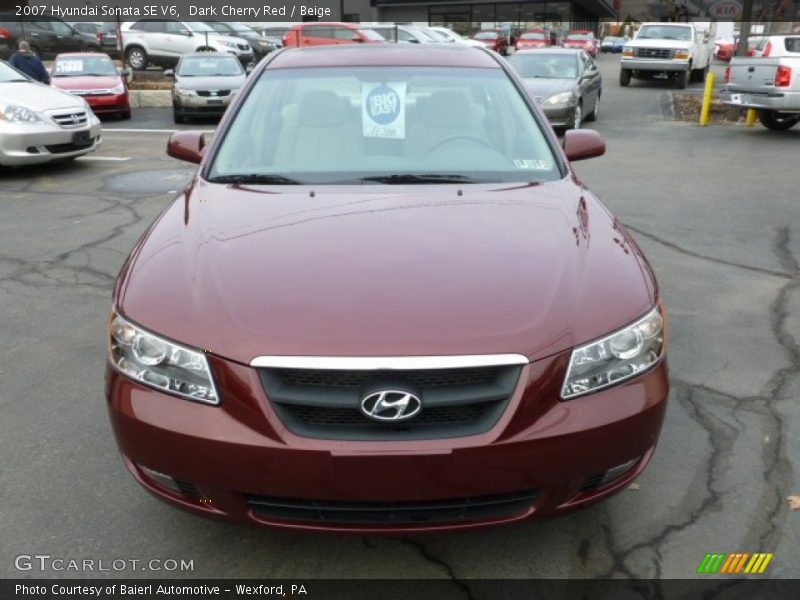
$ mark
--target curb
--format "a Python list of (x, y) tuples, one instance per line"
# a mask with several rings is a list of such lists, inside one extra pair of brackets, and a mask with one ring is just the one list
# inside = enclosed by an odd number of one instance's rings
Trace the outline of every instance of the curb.
[(172, 107), (171, 91), (167, 90), (129, 90), (129, 100), (132, 108), (167, 107)]

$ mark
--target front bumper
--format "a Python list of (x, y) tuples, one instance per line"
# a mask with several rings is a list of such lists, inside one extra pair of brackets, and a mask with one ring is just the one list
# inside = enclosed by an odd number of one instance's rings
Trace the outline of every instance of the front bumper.
[(689, 60), (673, 60), (649, 59), (623, 58), (621, 62), (621, 68), (626, 69), (644, 71), (667, 72), (684, 72), (689, 70), (690, 64)]
[(725, 90), (722, 95), (722, 99), (724, 103), (735, 107), (759, 109), (776, 111), (784, 113), (800, 113), (800, 93), (796, 92), (767, 94), (759, 93), (734, 92)]
[(89, 95), (83, 96), (95, 114), (109, 114), (126, 112), (130, 110), (129, 98), (128, 94), (120, 94), (118, 95)]
[[(125, 464), (136, 480), (158, 498), (194, 513), (233, 522), (298, 529), (380, 533), (406, 533), (474, 528), (560, 513), (589, 504), (621, 490), (644, 469), (653, 452), (662, 425), (668, 392), (667, 368), (665, 359), (636, 380), (564, 403), (557, 398), (569, 356), (568, 352), (524, 366), (504, 415), (488, 432), (477, 435), (432, 440), (377, 442), (314, 439), (296, 436), (283, 426), (270, 405), (256, 370), (218, 357), (208, 357), (222, 398), (221, 406), (208, 406), (166, 395), (129, 380), (109, 366), (106, 379), (106, 393), (111, 421)], [(326, 503), (349, 510), (362, 505), (407, 507), (416, 502), (443, 507), (477, 498), (526, 496), (509, 513), (421, 520), (416, 522), (353, 522), (300, 517), (290, 511), (282, 515), (260, 511), (257, 499), (267, 497), (293, 506)], [(141, 467), (171, 476), (182, 483), (181, 491), (171, 491), (153, 481)], [(603, 481), (602, 475), (622, 465), (615, 480)]]
[(548, 120), (553, 127), (568, 127), (573, 124), (575, 115), (575, 105), (552, 105), (540, 104), (540, 105)]
[(227, 109), (235, 95), (235, 92), (223, 97), (200, 96), (190, 95), (179, 95), (173, 92), (173, 105), (174, 109), (177, 114), (193, 115), (222, 115)]
[[(0, 127), (0, 165), (15, 166), (37, 164), (84, 155), (97, 149), (101, 143), (101, 125), (94, 116), (86, 127), (66, 129), (47, 122), (27, 125), (19, 124), (14, 125), (4, 124)], [(87, 130), (91, 143), (77, 145), (73, 143), (73, 134)]]

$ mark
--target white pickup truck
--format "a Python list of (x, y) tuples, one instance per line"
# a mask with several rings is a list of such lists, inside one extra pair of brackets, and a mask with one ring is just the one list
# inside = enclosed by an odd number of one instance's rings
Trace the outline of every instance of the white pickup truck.
[(800, 122), (800, 35), (772, 35), (761, 43), (759, 57), (734, 57), (726, 70), (723, 100), (727, 105), (756, 109), (759, 120), (766, 128), (777, 130), (787, 130)]
[(713, 55), (716, 23), (701, 22), (685, 23), (664, 23), (656, 22), (642, 24), (635, 37), (624, 45), (621, 62), (620, 85), (628, 86), (632, 78), (639, 79), (652, 79), (658, 77), (670, 77), (681, 90), (691, 81), (702, 81), (708, 71)]

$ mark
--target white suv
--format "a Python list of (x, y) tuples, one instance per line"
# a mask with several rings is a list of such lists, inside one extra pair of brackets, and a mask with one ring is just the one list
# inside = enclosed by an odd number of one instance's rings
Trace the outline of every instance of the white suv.
[(228, 53), (235, 55), (244, 66), (251, 63), (254, 57), (252, 47), (245, 39), (219, 34), (206, 24), (201, 22), (192, 22), (153, 20), (142, 20), (123, 24), (121, 28), (125, 61), (135, 70), (147, 69), (148, 63), (166, 68), (174, 67), (182, 55), (186, 53), (208, 51)]

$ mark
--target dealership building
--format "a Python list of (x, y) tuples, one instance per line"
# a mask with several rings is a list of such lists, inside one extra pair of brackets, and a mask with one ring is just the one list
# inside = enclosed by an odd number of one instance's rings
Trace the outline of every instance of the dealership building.
[(508, 1), (488, 2), (477, 0), (435, 0), (431, 1), (409, 0), (340, 0), (341, 8), (345, 21), (373, 21), (407, 23), (428, 23), (434, 25), (443, 25), (465, 34), (470, 34), (480, 29), (495, 28), (516, 31), (539, 27), (548, 27), (556, 31), (579, 28), (596, 30), (600, 20), (614, 19), (617, 15), (613, 0)]

